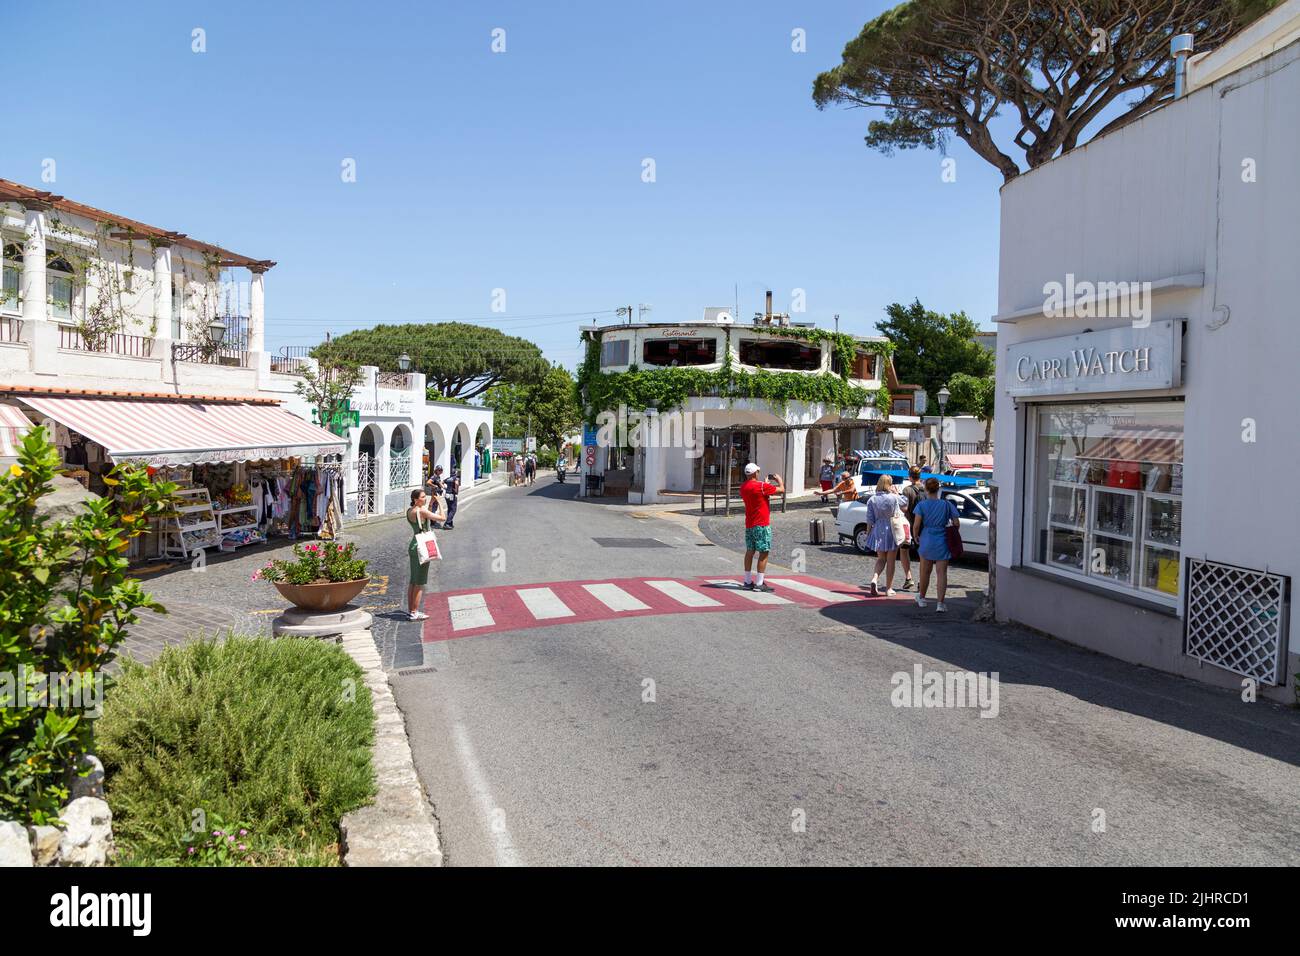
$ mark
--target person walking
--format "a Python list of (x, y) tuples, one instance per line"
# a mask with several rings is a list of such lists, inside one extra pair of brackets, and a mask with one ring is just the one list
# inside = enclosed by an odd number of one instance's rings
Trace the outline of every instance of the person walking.
[(868, 586), (873, 597), (879, 594), (878, 577), (885, 570), (886, 596), (894, 596), (893, 582), (896, 558), (900, 542), (896, 525), (901, 525), (904, 507), (903, 498), (894, 491), (892, 477), (888, 475), (881, 475), (877, 482), (875, 492), (866, 503), (869, 524), (868, 547), (876, 553), (873, 573)]
[[(770, 495), (785, 493), (780, 475), (769, 475), (770, 483), (758, 480), (759, 466), (752, 462), (745, 465), (744, 472), (746, 480), (741, 485), (740, 494), (745, 506), (745, 523), (744, 589), (771, 593), (773, 588), (765, 583), (764, 578), (772, 541), (770, 522)], [(750, 575), (756, 554), (758, 558), (756, 575)]]
[(536, 457), (530, 453), (525, 460), (524, 469), (527, 480), (527, 484), (531, 486), (535, 483), (536, 469)]
[[(916, 505), (926, 497), (926, 491), (920, 477), (920, 467), (912, 466), (909, 470), (909, 480), (900, 492), (905, 504), (904, 513), (909, 531), (914, 523)], [(907, 543), (900, 546), (899, 557), (906, 578), (900, 587), (901, 591), (910, 591), (914, 585), (911, 567), (911, 559), (917, 546), (916, 535), (911, 534)], [(919, 553), (916, 557), (919, 563)]]
[(411, 503), (405, 516), (413, 534), (407, 548), (410, 566), (410, 578), (407, 595), (407, 606), (409, 619), (414, 621), (427, 619), (427, 615), (420, 610), (420, 600), (423, 590), (427, 584), (430, 562), (420, 563), (417, 549), (416, 536), (430, 530), (433, 524), (442, 523), (443, 519), (440, 515), (429, 510), (430, 499), (423, 490), (418, 488), (411, 491)]
[(835, 482), (835, 471), (832, 458), (831, 456), (825, 456), (819, 475), (819, 479), (822, 493), (821, 500), (823, 504), (828, 503), (828, 494)]
[(937, 573), (937, 601), (936, 612), (946, 612), (945, 600), (947, 583), (947, 568), (952, 556), (947, 543), (946, 529), (951, 526), (960, 527), (959, 513), (953, 502), (939, 498), (940, 482), (936, 477), (929, 477), (925, 482), (927, 497), (916, 505), (913, 529), (917, 539), (921, 566), (919, 589), (916, 598), (917, 607), (927, 608), (926, 596), (932, 567)]
[(512, 468), (513, 482), (514, 485), (522, 485), (524, 477), (524, 468), (522, 456), (516, 456), (514, 460)]
[(446, 516), (444, 528), (450, 530), (454, 528), (454, 519), (458, 505), (458, 497), (461, 484), (460, 474), (458, 470), (453, 470), (450, 475), (443, 483), (443, 495), (446, 502)]

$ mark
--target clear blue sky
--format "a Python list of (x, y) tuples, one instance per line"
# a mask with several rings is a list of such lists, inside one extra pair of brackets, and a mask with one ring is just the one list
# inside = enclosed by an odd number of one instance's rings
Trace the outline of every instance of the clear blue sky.
[[(280, 264), (267, 277), (268, 344), (315, 344), (323, 334), (376, 324), (473, 318), (534, 340), (554, 359), (572, 367), (578, 357), (575, 315), (648, 302), (653, 320), (698, 318), (706, 305), (730, 306), (738, 283), (742, 318), (761, 308), (764, 288), (773, 289), (778, 310), (789, 308), (791, 289), (806, 289), (806, 318), (828, 326), (838, 312), (843, 330), (870, 333), (887, 303), (918, 298), (930, 309), (966, 312), (984, 327), (996, 308), (998, 172), (956, 142), (957, 182), (943, 183), (940, 154), (914, 150), (884, 157), (863, 147), (867, 112), (813, 107), (809, 91), (816, 72), (838, 63), (843, 44), (888, 3), (671, 2), (479, 3), (97, 3), (75, 0), (65, 4), (4, 3), (0, 16), (8, 81), (0, 176), (39, 187), (42, 159), (57, 160), (56, 193)], [(506, 289), (507, 313), (491, 313), (492, 289)], [(206, 30), (207, 53), (190, 52), (193, 28)], [(491, 53), (491, 30), (506, 30), (506, 53)], [(340, 180), (343, 159), (356, 159), (357, 183)], [(807, 53), (790, 50), (794, 28), (806, 30)], [(642, 159), (655, 159), (657, 182), (642, 183)]]

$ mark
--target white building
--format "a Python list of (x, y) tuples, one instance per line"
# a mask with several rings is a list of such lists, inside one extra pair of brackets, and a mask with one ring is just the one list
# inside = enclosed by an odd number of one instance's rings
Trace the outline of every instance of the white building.
[[(636, 504), (670, 500), (673, 494), (700, 493), (702, 489), (725, 486), (728, 467), (731, 486), (738, 487), (747, 461), (783, 476), (790, 496), (816, 486), (823, 458), (870, 445), (883, 416), (875, 402), (885, 376), (887, 347), (884, 337), (854, 337), (791, 324), (785, 316), (771, 316), (770, 322), (735, 324), (728, 309), (706, 309), (703, 321), (614, 325), (583, 330), (591, 353), (590, 372), (602, 376), (623, 376), (633, 372), (670, 374), (687, 368), (701, 373), (700, 384), (673, 407), (645, 409), (650, 418), (640, 437), (622, 443), (587, 425), (581, 467), (586, 491), (586, 474), (608, 475), (629, 448), (628, 498)], [(825, 399), (773, 398), (763, 390), (769, 386), (784, 394), (856, 395), (851, 408)], [(620, 410), (589, 395), (594, 411), (617, 414)], [(721, 386), (715, 378), (731, 372), (732, 388)], [(837, 342), (848, 350), (849, 366), (844, 368)]]
[(1002, 191), (998, 333), (996, 610), (999, 616), (1120, 658), (1237, 689), (1249, 677), (1271, 696), (1289, 700), (1300, 648), (1289, 632), (1290, 584), (1300, 570), (1300, 499), (1289, 487), (1300, 466), (1293, 408), (1300, 344), (1293, 325), (1300, 284), (1297, 262), (1300, 186), (1294, 173), (1300, 149), (1300, 0), (1290, 0), (1221, 48), (1191, 59), (1185, 94), (1159, 110), (1009, 182)]
[[(265, 276), (274, 264), (7, 180), (0, 180), (0, 237), (3, 241), (0, 289), (0, 408), (4, 408), (0, 452), (12, 452), (19, 420), (54, 422), (84, 438), (105, 467), (123, 456), (163, 464), (343, 456), (346, 514), (375, 514), (393, 510), (422, 479), (425, 466), (460, 467), (468, 484), (480, 470), (474, 449), (491, 445), (492, 411), (448, 402), (426, 402), (424, 375), (384, 376), (371, 367), (352, 398), (358, 424), (335, 435), (311, 426), (312, 412), (294, 388), (314, 359), (266, 351)], [(260, 424), (255, 436), (184, 424), (216, 419), (235, 408)]]

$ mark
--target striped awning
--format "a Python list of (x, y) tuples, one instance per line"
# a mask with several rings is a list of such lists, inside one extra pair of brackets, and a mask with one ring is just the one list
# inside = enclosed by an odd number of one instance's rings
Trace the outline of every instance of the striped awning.
[(24, 396), (23, 401), (39, 413), (103, 446), (109, 458), (116, 462), (131, 461), (154, 466), (179, 465), (342, 454), (348, 441), (307, 422), (277, 406), (99, 398)]
[(16, 406), (0, 404), (0, 457), (9, 457), (16, 458), (19, 452), (17, 445), (22, 436), (32, 425), (30, 419)]

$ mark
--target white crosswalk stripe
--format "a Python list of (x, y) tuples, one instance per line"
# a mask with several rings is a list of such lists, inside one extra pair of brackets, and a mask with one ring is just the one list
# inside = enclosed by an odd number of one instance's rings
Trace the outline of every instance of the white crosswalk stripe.
[(448, 597), (448, 606), (453, 630), (458, 631), (490, 626), (496, 622), (487, 607), (484, 595), (480, 593), (453, 595)]
[(574, 612), (564, 604), (551, 588), (547, 587), (520, 589), (516, 592), (535, 619), (543, 620), (574, 616)]
[(698, 592), (679, 581), (671, 580), (647, 580), (644, 584), (657, 590), (681, 604), (690, 607), (716, 607), (723, 606), (720, 602)]
[(740, 581), (732, 579), (709, 580), (709, 584), (729, 586), (736, 594), (756, 603), (763, 604), (789, 604), (793, 602), (774, 593), (751, 591), (743, 589)]
[(600, 584), (588, 584), (583, 586), (591, 595), (614, 611), (625, 611), (648, 610), (649, 606), (645, 604), (623, 589), (612, 583), (602, 583)]
[(769, 578), (768, 582), (774, 586), (787, 587), (828, 603), (843, 603), (865, 599), (862, 595), (844, 594), (832, 591), (792, 579), (774, 579)]

